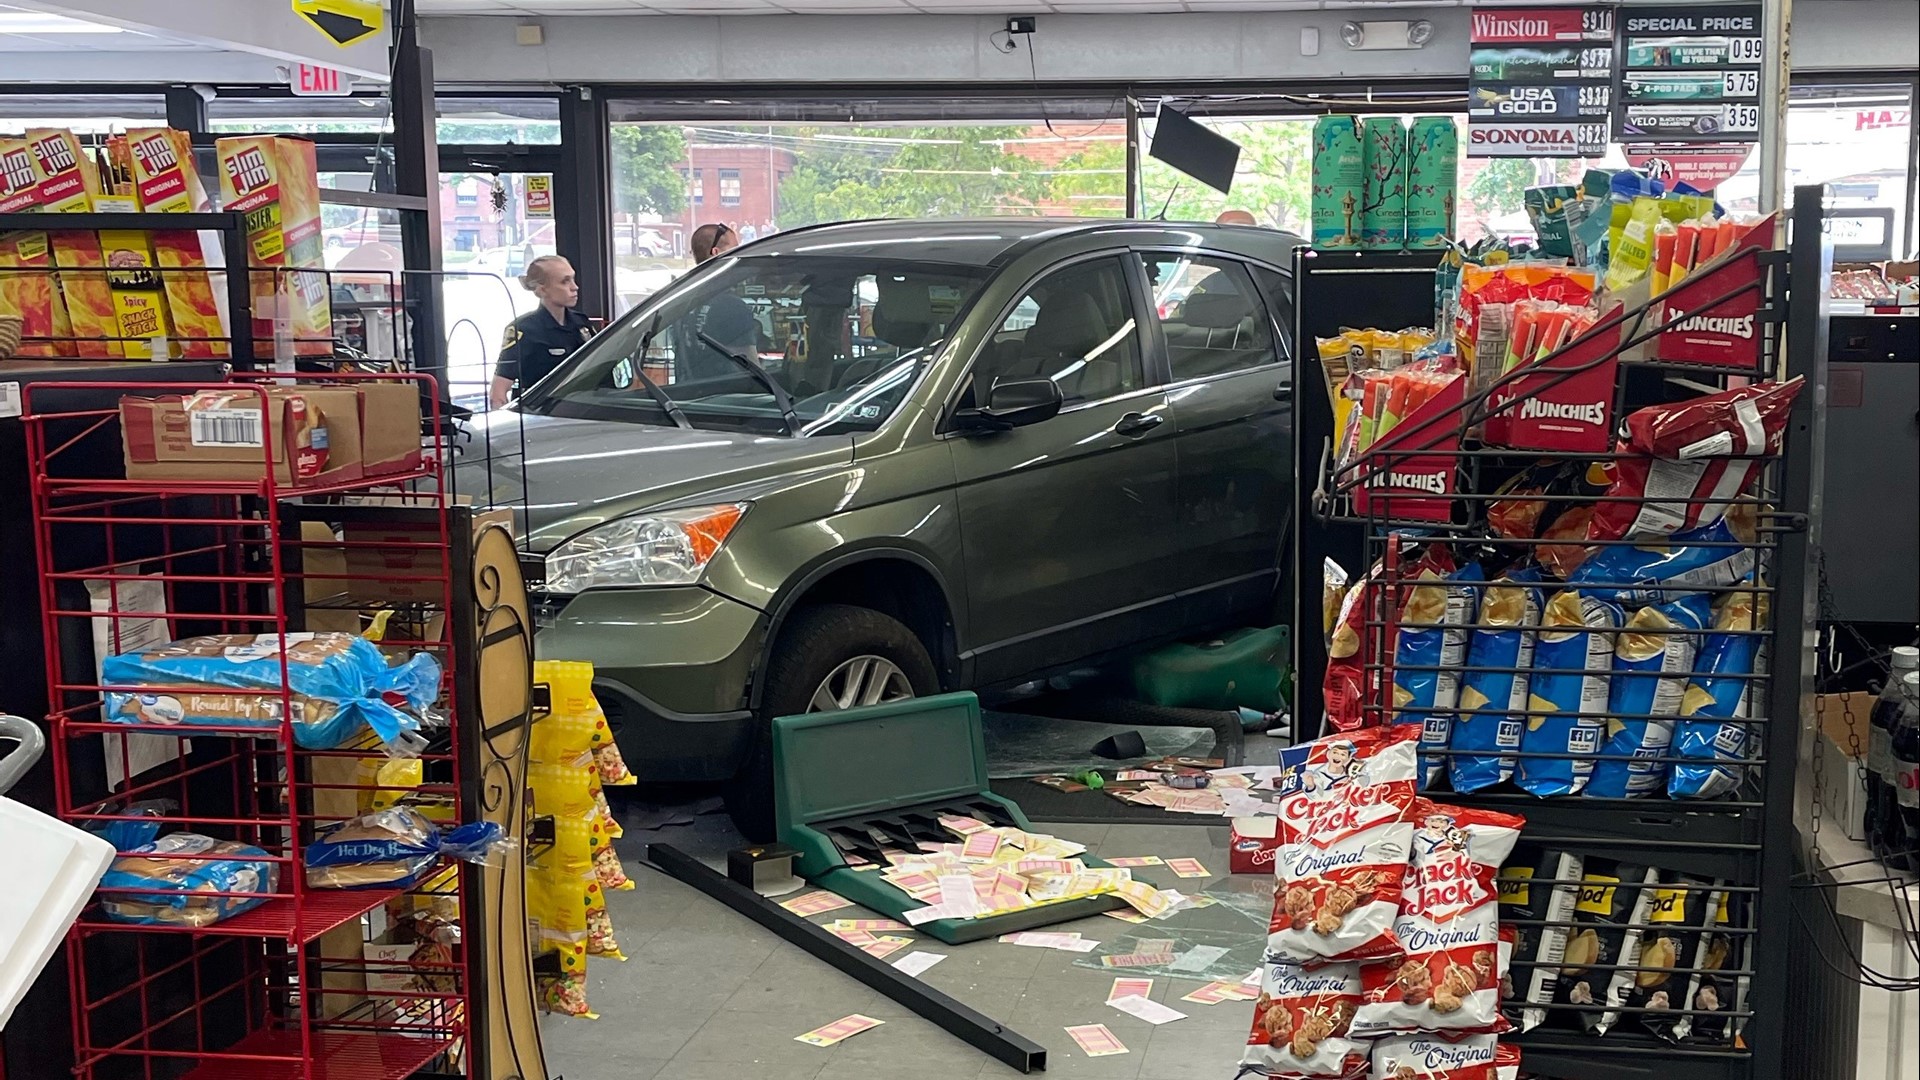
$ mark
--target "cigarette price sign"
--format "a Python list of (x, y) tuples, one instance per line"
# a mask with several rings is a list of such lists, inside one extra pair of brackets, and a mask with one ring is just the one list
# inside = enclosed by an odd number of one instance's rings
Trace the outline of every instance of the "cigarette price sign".
[(1671, 144), (1750, 144), (1758, 142), (1765, 52), (1760, 4), (1701, 7), (1674, 3), (1621, 8), (1616, 49), (1620, 62), (1612, 114), (1614, 135), (1622, 142)]
[(1560, 157), (1597, 156), (1605, 152), (1614, 96), (1615, 11), (1611, 6), (1585, 6), (1481, 9), (1472, 13), (1468, 123), (1468, 155), (1474, 157)]

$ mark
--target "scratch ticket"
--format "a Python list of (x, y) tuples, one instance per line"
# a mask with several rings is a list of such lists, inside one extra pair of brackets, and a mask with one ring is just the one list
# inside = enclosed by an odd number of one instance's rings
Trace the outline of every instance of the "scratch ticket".
[(832, 892), (821, 890), (805, 894), (782, 902), (780, 906), (796, 915), (810, 916), (854, 906), (852, 902)]
[(1202, 863), (1197, 858), (1177, 858), (1166, 861), (1165, 865), (1181, 878), (1211, 877), (1210, 873)]
[(1155, 980), (1148, 978), (1119, 977), (1114, 979), (1107, 1001), (1111, 1002), (1119, 998), (1131, 996), (1149, 997)]
[(1064, 1029), (1087, 1056), (1096, 1057), (1129, 1053), (1129, 1051), (1103, 1023), (1073, 1027), (1068, 1027)]
[(1142, 857), (1123, 857), (1111, 858), (1103, 860), (1109, 865), (1116, 867), (1139, 867), (1163, 865), (1163, 860), (1156, 856), (1146, 856)]
[(795, 1041), (822, 1047), (832, 1046), (855, 1034), (882, 1025), (884, 1021), (858, 1014), (854, 1014), (796, 1037)]

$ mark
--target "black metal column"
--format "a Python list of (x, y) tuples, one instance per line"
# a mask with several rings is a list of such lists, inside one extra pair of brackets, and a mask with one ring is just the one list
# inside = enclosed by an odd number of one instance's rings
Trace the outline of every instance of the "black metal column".
[(1140, 125), (1139, 104), (1132, 95), (1128, 93), (1125, 103), (1125, 217), (1134, 218), (1141, 216), (1140, 201)]
[(173, 85), (165, 89), (165, 106), (168, 127), (194, 134), (204, 134), (210, 131), (207, 100), (192, 85)]
[(575, 267), (580, 288), (579, 310), (588, 316), (610, 318), (614, 315), (612, 278), (609, 120), (604, 100), (591, 87), (570, 87), (560, 97), (561, 160), (554, 178), (554, 206), (557, 254), (568, 258)]
[(400, 0), (394, 6), (396, 36), (393, 51), (392, 109), (394, 124), (394, 160), (396, 193), (424, 198), (424, 212), (400, 213), (405, 289), (412, 321), (411, 342), (414, 369), (444, 378), (446, 364), (440, 273), (442, 268), (437, 121), (432, 55), (418, 43), (417, 23), (411, 0)]

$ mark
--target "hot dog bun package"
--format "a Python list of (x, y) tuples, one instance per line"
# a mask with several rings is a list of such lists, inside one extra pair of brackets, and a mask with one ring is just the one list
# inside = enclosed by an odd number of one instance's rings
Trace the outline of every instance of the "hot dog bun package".
[(278, 866), (263, 849), (193, 833), (173, 833), (117, 857), (100, 883), (103, 914), (110, 920), (137, 924), (206, 927), (261, 905), (279, 887)]

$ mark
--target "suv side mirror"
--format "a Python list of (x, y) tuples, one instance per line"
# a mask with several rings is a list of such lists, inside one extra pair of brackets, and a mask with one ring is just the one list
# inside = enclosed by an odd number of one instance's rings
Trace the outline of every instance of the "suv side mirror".
[(954, 419), (963, 430), (989, 431), (1004, 430), (1039, 423), (1056, 415), (1062, 407), (1063, 399), (1059, 386), (1050, 378), (996, 379), (988, 393), (986, 407), (960, 411)]

